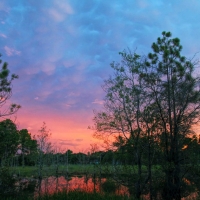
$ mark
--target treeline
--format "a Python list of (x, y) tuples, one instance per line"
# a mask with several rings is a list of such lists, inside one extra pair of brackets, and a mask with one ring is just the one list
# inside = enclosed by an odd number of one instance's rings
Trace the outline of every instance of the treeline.
[(26, 163), (25, 162), (30, 165), (34, 165), (34, 159), (36, 155), (38, 150), (38, 146), (37, 141), (33, 136), (32, 138), (30, 133), (29, 133), (27, 129), (17, 130), (17, 127), (14, 122), (9, 119), (0, 122), (0, 162), (1, 166), (10, 166), (23, 165)]
[[(43, 165), (50, 166), (56, 163), (60, 165), (75, 164), (92, 164), (127, 165), (137, 165), (137, 159), (134, 159), (133, 143), (134, 142), (130, 140), (127, 142), (119, 135), (113, 143), (114, 150), (100, 151), (96, 151), (84, 153), (83, 152), (75, 153), (71, 150), (67, 150), (66, 152), (62, 153), (54, 151), (56, 148), (47, 141), (42, 147), (36, 136), (31, 136), (27, 129), (17, 130), (15, 123), (8, 119), (0, 122), (0, 160), (1, 166), (33, 166), (38, 165), (39, 159), (39, 155), (42, 154), (42, 159)], [(190, 164), (191, 162), (194, 164), (199, 164), (200, 160), (200, 151), (199, 138), (195, 136), (191, 137), (185, 137), (182, 144), (182, 148), (180, 152), (182, 160), (181, 164)], [(152, 160), (152, 165), (161, 165), (162, 161), (163, 151), (160, 141), (154, 141), (154, 156)], [(141, 159), (144, 166), (148, 166), (148, 150), (145, 146), (147, 143), (148, 137), (143, 137), (140, 141), (140, 145), (144, 147)], [(44, 149), (45, 144), (48, 148)]]

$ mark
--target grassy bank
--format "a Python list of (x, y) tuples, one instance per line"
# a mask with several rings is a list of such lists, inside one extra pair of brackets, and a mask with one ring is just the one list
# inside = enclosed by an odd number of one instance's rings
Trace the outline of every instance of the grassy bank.
[(104, 199), (113, 200), (135, 200), (135, 198), (126, 196), (121, 196), (113, 194), (109, 194), (105, 193), (104, 194), (98, 193), (89, 193), (82, 191), (75, 191), (77, 190), (73, 191), (65, 192), (65, 191), (52, 194), (49, 194), (43, 195), (40, 197), (29, 197), (25, 195), (9, 197), (1, 197), (1, 200), (36, 200), (34, 199), (41, 200), (67, 200), (65, 199), (74, 200), (106, 200)]
[(134, 200), (133, 198), (129, 198), (126, 196), (121, 196), (106, 194), (94, 193), (90, 193), (78, 191), (72, 191), (68, 193), (62, 192), (51, 195), (44, 196), (40, 199), (43, 200), (55, 200), (53, 199), (63, 200), (67, 199), (74, 200)]
[(68, 193), (64, 191), (62, 192), (60, 192), (52, 194), (45, 195), (37, 198), (24, 196), (13, 197), (1, 198), (3, 200), (40, 200), (135, 200), (135, 198), (124, 196), (119, 196), (112, 194), (107, 194), (93, 193), (89, 193), (82, 191), (69, 191)]
[[(74, 165), (70, 164), (68, 167), (64, 165), (60, 165), (57, 169), (56, 166), (44, 166), (42, 171), (44, 177), (45, 176), (49, 176), (62, 175), (67, 173), (70, 175), (76, 175), (95, 174), (93, 173), (104, 175), (111, 175), (116, 172), (119, 174), (132, 174), (137, 173), (137, 166), (125, 166), (99, 165)], [(11, 170), (17, 175), (21, 177), (37, 177), (38, 173), (37, 168), (36, 166), (27, 166), (23, 167), (21, 166), (19, 167), (12, 167)], [(160, 171), (160, 166), (154, 166), (153, 169), (153, 173), (154, 171), (156, 172)], [(142, 166), (142, 170), (144, 173), (148, 171), (147, 170), (146, 166)]]
[[(55, 176), (57, 172), (58, 175), (66, 174), (67, 173), (73, 175), (83, 175), (87, 173), (92, 173), (94, 172), (94, 168), (93, 165), (69, 165), (67, 171), (67, 167), (63, 165), (60, 165), (57, 169), (56, 166), (51, 165), (53, 166), (44, 166), (42, 172), (43, 176)], [(16, 174), (23, 177), (37, 177), (38, 174), (38, 170), (37, 166), (26, 166), (24, 167), (20, 166), (18, 167), (12, 167), (11, 170)]]

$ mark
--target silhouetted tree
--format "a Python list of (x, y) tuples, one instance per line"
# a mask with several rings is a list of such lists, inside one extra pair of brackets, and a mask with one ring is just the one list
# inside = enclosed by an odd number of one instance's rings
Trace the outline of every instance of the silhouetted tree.
[(19, 143), (19, 137), (17, 129), (15, 124), (9, 119), (7, 119), (1, 122), (0, 123), (0, 156), (1, 166), (6, 165), (8, 165), (8, 160), (13, 156), (14, 156), (17, 151), (17, 150)]
[(39, 179), (42, 179), (42, 174), (44, 163), (44, 154), (49, 152), (49, 151), (51, 148), (51, 143), (49, 142), (49, 138), (51, 134), (49, 129), (48, 131), (45, 121), (44, 123), (43, 121), (43, 124), (40, 130), (39, 129), (37, 136), (36, 134), (36, 138), (38, 145), (38, 157), (37, 161), (38, 165), (38, 175)]
[[(171, 38), (171, 32), (163, 32), (162, 37), (157, 39), (157, 42), (152, 44), (153, 52), (142, 57), (134, 53), (121, 52), (122, 59), (121, 63), (112, 63), (111, 66), (114, 70), (114, 75), (105, 81), (103, 88), (106, 94), (103, 112), (95, 112), (94, 123), (95, 137), (102, 138), (118, 134), (118, 140), (121, 136), (123, 144), (120, 144), (118, 148), (121, 152), (125, 148), (131, 148), (138, 167), (137, 180), (135, 185), (136, 191), (136, 197), (139, 198), (146, 183), (150, 184), (150, 199), (152, 199), (151, 176), (151, 168), (153, 155), (159, 155), (163, 162), (159, 162), (161, 163), (166, 176), (165, 181), (165, 186), (163, 198), (181, 200), (181, 186), (182, 180), (185, 174), (182, 170), (181, 165), (181, 155), (185, 137), (191, 137), (194, 133), (192, 126), (199, 122), (200, 106), (199, 77), (193, 77), (195, 63), (181, 55), (182, 47), (178, 38)], [(148, 174), (146, 179), (142, 182), (142, 159), (145, 152), (147, 153), (148, 169)]]
[[(10, 76), (9, 78), (10, 72), (8, 68), (8, 65), (5, 61), (2, 65), (0, 72), (0, 109), (1, 107), (0, 113), (0, 117), (8, 116), (12, 114), (16, 113), (21, 106), (17, 104), (12, 104), (7, 108), (4, 107), (4, 109), (2, 108), (6, 103), (6, 101), (10, 99), (12, 95), (12, 81), (19, 77), (15, 74), (11, 74), (11, 78)], [(2, 61), (0, 58), (0, 63), (1, 65)], [(0, 56), (1, 58), (1, 54)]]
[(23, 129), (19, 131), (19, 141), (20, 145), (19, 148), (21, 151), (20, 153), (22, 157), (22, 166), (24, 166), (25, 162), (25, 155), (33, 154), (31, 155), (33, 156), (34, 151), (36, 154), (37, 148), (37, 141), (32, 138), (31, 139), (31, 134), (29, 133), (27, 129)]
[(152, 44), (153, 53), (149, 53), (148, 58), (145, 62), (145, 72), (141, 75), (143, 79), (143, 83), (148, 93), (153, 99), (152, 105), (157, 112), (156, 118), (159, 122), (156, 128), (160, 130), (162, 136), (161, 140), (163, 141), (164, 155), (165, 164), (163, 165), (166, 174), (165, 199), (174, 199), (181, 200), (181, 180), (184, 174), (181, 174), (180, 157), (180, 153), (182, 149), (182, 139), (194, 133), (191, 127), (199, 121), (200, 107), (200, 94), (198, 85), (199, 81), (199, 77), (195, 78), (193, 75), (195, 63), (181, 55), (182, 47), (178, 38), (171, 38), (171, 32), (162, 32), (162, 38), (157, 38), (157, 42)]

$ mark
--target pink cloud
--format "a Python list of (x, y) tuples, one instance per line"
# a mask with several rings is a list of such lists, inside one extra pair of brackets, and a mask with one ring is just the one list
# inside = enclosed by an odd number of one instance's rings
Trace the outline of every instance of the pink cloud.
[(56, 21), (59, 22), (63, 21), (68, 16), (66, 15), (70, 15), (74, 13), (74, 11), (71, 6), (71, 5), (64, 1), (56, 1), (55, 4), (54, 8), (48, 10), (49, 15)]
[(103, 104), (105, 103), (103, 102), (105, 101), (96, 99), (91, 103), (96, 104), (104, 105)]
[(50, 16), (56, 21), (60, 22), (64, 20), (65, 19), (65, 15), (64, 15), (57, 10), (55, 9), (50, 9), (49, 12)]
[(21, 52), (7, 46), (5, 46), (4, 49), (6, 53), (8, 56), (19, 55), (21, 54)]
[(0, 37), (6, 38), (8, 37), (4, 34), (0, 34)]
[(74, 12), (74, 11), (71, 5), (65, 1), (61, 1), (63, 0), (59, 1), (55, 1), (55, 5), (59, 8), (62, 9), (60, 10), (68, 14), (73, 14)]

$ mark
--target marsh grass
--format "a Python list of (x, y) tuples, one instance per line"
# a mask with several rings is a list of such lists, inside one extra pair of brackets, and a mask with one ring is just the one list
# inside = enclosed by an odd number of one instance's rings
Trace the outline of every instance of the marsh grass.
[(74, 190), (76, 191), (71, 191), (67, 193), (65, 191), (52, 194), (53, 195), (46, 195), (40, 198), (40, 200), (55, 200), (53, 199), (64, 200), (68, 199), (71, 200), (134, 200), (133, 198), (129, 198), (126, 196), (119, 196), (112, 194), (107, 194), (93, 193), (89, 193), (81, 191), (78, 191)]
[[(93, 171), (93, 166), (91, 165), (69, 165), (68, 168), (68, 173), (67, 171), (67, 167), (63, 165), (60, 165), (57, 172), (58, 175), (66, 174), (66, 173), (74, 175), (74, 174), (78, 175), (79, 174), (92, 173)], [(12, 167), (11, 170), (16, 174), (19, 176), (24, 177), (37, 177), (38, 173), (38, 169), (37, 166), (26, 166), (24, 167), (21, 166), (17, 167)], [(46, 176), (55, 176), (56, 174), (55, 166), (51, 165), (53, 166), (44, 166), (43, 171), (43, 175)]]
[(83, 191), (79, 191), (73, 190), (75, 191), (70, 191), (68, 192), (64, 191), (52, 194), (47, 194), (37, 198), (24, 196), (10, 197), (5, 198), (1, 198), (1, 200), (136, 200), (133, 198), (125, 196), (121, 196), (113, 194), (108, 194), (92, 193), (88, 193)]
[[(71, 164), (68, 166), (68, 170), (67, 172), (67, 167), (64, 165), (60, 165), (57, 172), (55, 169), (55, 166), (44, 166), (43, 171), (43, 175), (44, 177), (60, 175), (68, 174), (71, 175), (79, 175), (92, 174), (96, 173), (98, 175), (101, 171), (101, 175), (111, 175), (115, 173), (116, 171), (122, 175), (124, 175), (133, 174), (137, 172), (137, 166), (133, 166), (129, 165), (125, 166), (125, 167), (121, 165), (116, 166), (108, 165), (95, 165), (91, 164), (85, 165), (79, 165)], [(21, 177), (33, 177), (37, 178), (38, 174), (37, 167), (35, 166), (26, 166), (24, 167), (20, 166), (18, 167), (14, 167), (10, 168), (13, 172), (15, 174)], [(152, 172), (156, 172), (161, 171), (161, 167), (159, 166), (153, 166), (152, 171)], [(142, 166), (142, 170), (144, 173), (148, 171), (147, 170), (146, 166)], [(100, 166), (102, 170), (99, 170)]]
[(104, 199), (113, 200), (135, 200), (131, 198), (129, 198), (126, 196), (119, 196), (112, 194), (114, 195), (106, 194), (94, 193), (90, 193), (79, 191), (72, 191), (68, 193), (64, 192), (62, 192), (51, 195), (44, 196), (40, 199), (43, 200), (63, 199), (80, 200), (106, 200)]

